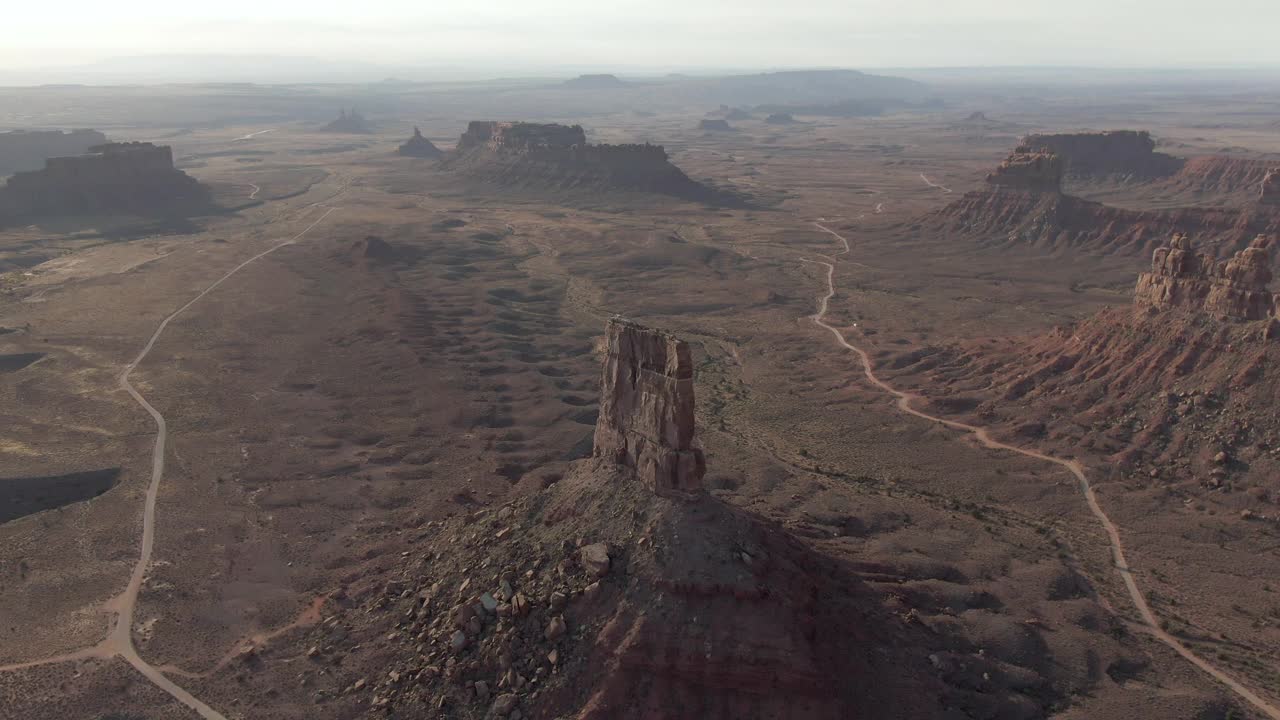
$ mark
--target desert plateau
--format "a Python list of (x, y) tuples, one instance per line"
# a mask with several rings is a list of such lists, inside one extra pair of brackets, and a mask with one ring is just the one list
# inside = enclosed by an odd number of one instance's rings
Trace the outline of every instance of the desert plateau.
[(623, 72), (606, 62), (579, 72), (288, 81), (0, 82), (0, 124), (0, 720), (689, 719), (1280, 720), (1280, 72), (924, 69), (807, 69)]

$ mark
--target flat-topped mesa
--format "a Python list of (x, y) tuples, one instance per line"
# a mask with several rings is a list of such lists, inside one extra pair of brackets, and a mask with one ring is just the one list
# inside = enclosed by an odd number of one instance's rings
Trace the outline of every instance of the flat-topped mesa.
[(539, 148), (563, 148), (586, 145), (585, 130), (579, 125), (567, 126), (559, 124), (548, 124), (517, 122), (471, 121), (457, 144), (457, 149), (461, 151), (482, 147), (497, 151), (510, 151), (522, 153)]
[(14, 174), (0, 193), (0, 206), (17, 215), (53, 213), (60, 214), (106, 211), (137, 211), (168, 214), (190, 211), (207, 205), (210, 192), (193, 178), (174, 167), (171, 147), (144, 142), (128, 142), (93, 146), (87, 154), (47, 159), (43, 170)]
[(705, 464), (703, 453), (693, 443), (695, 425), (693, 368), (688, 344), (668, 332), (644, 327), (631, 321), (614, 318), (609, 321), (606, 332), (607, 347), (602, 376), (600, 410), (594, 437), (594, 455), (635, 470), (640, 479), (657, 494), (662, 496), (691, 497), (701, 493)]
[(15, 172), (32, 171), (42, 168), (46, 159), (52, 157), (83, 154), (91, 148), (108, 142), (106, 136), (96, 130), (78, 129), (68, 132), (59, 131), (28, 131), (20, 130), (0, 132), (0, 176)]
[(1268, 172), (1261, 184), (1258, 202), (1263, 205), (1280, 207), (1280, 168), (1275, 168)]
[(986, 182), (996, 188), (1037, 192), (1060, 192), (1063, 173), (1063, 163), (1058, 155), (1048, 150), (1022, 145), (1017, 148), (991, 173), (987, 175)]
[(1182, 234), (1174, 236), (1169, 246), (1155, 249), (1151, 272), (1140, 274), (1135, 290), (1134, 304), (1141, 308), (1181, 308), (1204, 312), (1220, 319), (1249, 320), (1265, 319), (1274, 313), (1274, 297), (1267, 287), (1271, 279), (1269, 244), (1263, 236), (1255, 239), (1251, 245), (1226, 262), (1215, 262), (1211, 256), (1195, 250), (1189, 238)]
[(1045, 149), (1061, 156), (1066, 174), (1076, 177), (1123, 176), (1156, 177), (1176, 172), (1183, 161), (1168, 155), (1155, 152), (1156, 143), (1147, 131), (1118, 130), (1099, 132), (1047, 134), (1032, 134), (1023, 139), (1022, 145)]
[(424, 158), (440, 158), (444, 153), (430, 141), (422, 135), (419, 128), (415, 127), (413, 136), (398, 147), (398, 154), (402, 156)]

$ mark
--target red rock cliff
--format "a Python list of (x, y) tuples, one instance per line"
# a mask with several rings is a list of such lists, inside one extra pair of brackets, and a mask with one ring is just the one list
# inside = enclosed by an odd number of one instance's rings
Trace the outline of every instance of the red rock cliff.
[(1268, 287), (1271, 277), (1270, 258), (1266, 240), (1261, 236), (1227, 262), (1215, 262), (1211, 256), (1197, 251), (1185, 235), (1176, 235), (1168, 247), (1161, 247), (1154, 252), (1151, 272), (1140, 274), (1135, 291), (1135, 304), (1140, 307), (1157, 309), (1176, 307), (1202, 311), (1221, 319), (1254, 320), (1264, 319), (1274, 313), (1274, 298)]
[(686, 495), (700, 493), (705, 467), (702, 451), (693, 446), (695, 420), (694, 407), (693, 369), (688, 345), (671, 334), (615, 318), (607, 326), (607, 346), (601, 385), (600, 413), (594, 438), (595, 455), (635, 469), (641, 480), (660, 495)]
[(991, 173), (985, 178), (988, 184), (1001, 188), (1042, 192), (1060, 192), (1063, 172), (1063, 165), (1060, 157), (1050, 151), (1024, 145), (1017, 148)]

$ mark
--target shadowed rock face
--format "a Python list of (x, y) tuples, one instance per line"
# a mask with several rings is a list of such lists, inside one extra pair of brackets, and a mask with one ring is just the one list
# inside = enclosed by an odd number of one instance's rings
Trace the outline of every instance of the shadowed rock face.
[(1161, 247), (1154, 252), (1151, 272), (1140, 275), (1135, 291), (1135, 304), (1140, 307), (1159, 308), (1178, 307), (1202, 311), (1222, 319), (1251, 320), (1263, 319), (1274, 313), (1274, 299), (1267, 287), (1271, 279), (1270, 259), (1265, 238), (1259, 237), (1248, 247), (1226, 262), (1216, 262), (1208, 255), (1195, 250), (1190, 240), (1184, 235), (1176, 235), (1168, 247)]
[(1147, 131), (1118, 130), (1092, 133), (1074, 133), (1029, 135), (1023, 141), (1023, 145), (1036, 148), (1042, 148), (1063, 158), (1065, 171), (1073, 177), (1097, 177), (1113, 175), (1150, 178), (1171, 174), (1181, 168), (1182, 160), (1155, 151), (1155, 142)]
[(209, 202), (209, 191), (193, 178), (174, 167), (171, 147), (142, 142), (107, 144), (93, 147), (88, 154), (49, 158), (43, 170), (17, 174), (11, 177), (0, 195), (0, 217), (7, 212), (15, 216), (101, 212), (135, 212), (151, 214), (179, 214), (203, 209)]
[(413, 136), (403, 144), (399, 146), (398, 153), (403, 156), (426, 158), (440, 158), (444, 153), (430, 141), (421, 135), (419, 128), (415, 127)]
[(594, 439), (595, 455), (635, 469), (641, 480), (659, 495), (691, 495), (701, 492), (705, 465), (703, 453), (693, 445), (695, 420), (692, 364), (688, 344), (668, 333), (615, 318), (607, 326), (607, 347), (602, 378), (600, 412)]
[(1259, 202), (1263, 204), (1280, 207), (1280, 167), (1269, 171), (1263, 181), (1260, 189)]
[(1060, 157), (1051, 151), (1043, 149), (1035, 149), (1027, 145), (1020, 146), (991, 173), (986, 178), (987, 183), (996, 187), (1041, 192), (1058, 192), (1061, 188), (1063, 172), (1063, 164)]
[(0, 175), (40, 169), (47, 158), (80, 154), (86, 152), (92, 147), (107, 143), (107, 139), (101, 132), (85, 129), (78, 129), (70, 132), (54, 131), (14, 131), (0, 133)]

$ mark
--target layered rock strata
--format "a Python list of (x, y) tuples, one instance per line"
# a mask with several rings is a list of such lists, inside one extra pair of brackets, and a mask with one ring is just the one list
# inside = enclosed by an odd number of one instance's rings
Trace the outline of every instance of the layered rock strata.
[(701, 492), (705, 465), (703, 454), (693, 443), (695, 424), (693, 373), (689, 344), (668, 333), (616, 318), (609, 321), (606, 333), (607, 346), (601, 385), (600, 413), (594, 437), (594, 455), (634, 469), (641, 481), (659, 495), (694, 495)]
[(1000, 188), (1038, 192), (1058, 192), (1061, 188), (1063, 172), (1063, 164), (1059, 155), (1047, 150), (1037, 149), (1029, 145), (1024, 145), (1017, 148), (991, 173), (987, 175), (986, 182), (990, 185)]
[(1161, 247), (1154, 252), (1151, 272), (1141, 274), (1135, 289), (1135, 304), (1140, 307), (1157, 309), (1175, 307), (1203, 311), (1220, 319), (1259, 320), (1274, 314), (1274, 298), (1268, 287), (1271, 278), (1270, 257), (1267, 240), (1260, 236), (1247, 248), (1236, 253), (1234, 257), (1224, 262), (1215, 262), (1212, 256), (1196, 251), (1186, 235), (1176, 235), (1168, 247)]

